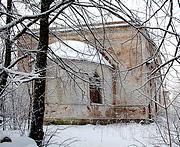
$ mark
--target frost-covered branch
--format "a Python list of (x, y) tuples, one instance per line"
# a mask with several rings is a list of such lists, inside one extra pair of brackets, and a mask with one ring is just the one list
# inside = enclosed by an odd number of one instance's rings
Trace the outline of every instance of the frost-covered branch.
[(39, 18), (40, 20), (40, 18), (50, 14), (51, 13), (58, 9), (61, 9), (58, 11), (62, 11), (72, 3), (74, 1), (68, 0), (63, 1), (59, 2), (59, 4), (57, 4), (50, 9), (45, 12), (40, 13), (35, 15), (25, 15), (19, 18), (18, 18), (10, 23), (7, 24), (1, 27), (0, 28), (0, 32), (5, 31), (3, 30), (9, 29), (18, 24), (23, 22), (24, 20), (29, 19), (34, 19)]

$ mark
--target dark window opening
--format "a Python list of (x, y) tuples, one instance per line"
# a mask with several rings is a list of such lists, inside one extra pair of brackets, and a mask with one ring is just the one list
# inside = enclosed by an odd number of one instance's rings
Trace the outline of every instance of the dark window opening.
[(152, 85), (152, 81), (150, 79), (150, 88)]
[(101, 85), (101, 81), (99, 75), (96, 73), (94, 73), (93, 77), (89, 78), (90, 82), (90, 87), (89, 85), (90, 93), (90, 99), (92, 103), (100, 103), (101, 105), (102, 101), (102, 97), (101, 88), (102, 90)]

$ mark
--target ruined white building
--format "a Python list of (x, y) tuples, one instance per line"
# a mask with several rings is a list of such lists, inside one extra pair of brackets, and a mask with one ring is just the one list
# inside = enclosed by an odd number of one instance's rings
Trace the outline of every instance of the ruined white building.
[[(155, 115), (159, 110), (158, 104), (163, 104), (162, 98), (161, 71), (151, 74), (151, 73), (161, 62), (159, 55), (155, 53), (155, 46), (144, 29), (136, 29), (124, 22), (113, 22), (102, 25), (98, 24), (90, 25), (91, 31), (86, 27), (77, 30), (69, 29), (54, 29), (50, 30), (56, 35), (50, 35), (49, 46), (51, 50), (49, 54), (47, 73), (46, 102), (46, 107), (45, 120), (50, 121), (72, 121), (75, 123), (94, 123), (98, 121), (102, 122), (124, 120), (135, 120), (148, 119)], [(25, 37), (32, 49), (37, 45), (37, 41), (27, 35)]]

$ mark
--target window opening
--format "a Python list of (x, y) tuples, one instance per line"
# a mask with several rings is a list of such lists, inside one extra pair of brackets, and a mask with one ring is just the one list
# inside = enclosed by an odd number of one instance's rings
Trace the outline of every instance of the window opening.
[(89, 78), (90, 84), (89, 88), (90, 90), (90, 99), (92, 103), (98, 103), (102, 104), (102, 91), (101, 84), (101, 80), (98, 74), (95, 72), (93, 76), (94, 77)]

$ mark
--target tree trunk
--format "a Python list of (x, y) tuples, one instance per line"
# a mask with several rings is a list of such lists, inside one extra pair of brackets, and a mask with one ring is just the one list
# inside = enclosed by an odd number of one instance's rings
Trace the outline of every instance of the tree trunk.
[[(10, 35), (10, 29), (8, 28), (6, 32), (5, 47), (5, 57), (4, 66), (5, 68), (9, 66), (11, 62), (11, 48), (12, 44), (11, 46)], [(1, 96), (6, 85), (8, 75), (7, 74), (5, 71), (3, 71), (0, 76), (0, 96)], [(13, 0), (7, 0), (7, 13), (11, 13), (12, 1)], [(6, 24), (9, 24), (11, 22), (11, 18), (8, 14), (6, 17)]]
[[(33, 108), (31, 125), (30, 132), (29, 136), (36, 141), (37, 145), (40, 147), (42, 146), (42, 142), (44, 134), (43, 129), (43, 122), (45, 106), (45, 92), (46, 78), (45, 80), (46, 75), (47, 55), (48, 45), (49, 35), (48, 37), (49, 31), (49, 27), (48, 20), (49, 16), (47, 15), (45, 16), (43, 16), (40, 20), (40, 34), (38, 48), (38, 52), (36, 58), (36, 71), (39, 72), (39, 79), (36, 79), (34, 82), (34, 93)], [(49, 10), (50, 5), (52, 2), (52, 0), (41, 0), (41, 12), (45, 12), (45, 11)]]
[[(4, 70), (0, 75), (0, 109), (3, 115), (3, 122), (5, 122), (5, 115), (4, 117), (5, 111), (5, 106), (4, 101), (5, 103), (5, 98), (3, 97), (1, 97), (5, 89), (7, 81), (8, 75)], [(10, 35), (10, 31), (9, 27), (6, 31), (5, 47), (5, 56), (4, 67), (6, 68), (10, 65), (11, 61), (11, 48), (12, 46), (10, 38), (11, 34)], [(7, 13), (11, 14), (9, 13), (11, 13), (12, 5), (12, 0), (7, 0)], [(6, 17), (6, 24), (9, 24), (11, 22), (11, 18), (8, 14)], [(3, 125), (3, 130), (5, 129)]]
[[(10, 29), (8, 28), (6, 32), (5, 47), (5, 56), (4, 67), (8, 67), (10, 65), (11, 61), (11, 48), (12, 44), (11, 46), (10, 35)], [(0, 94), (1, 92), (5, 86), (7, 81), (7, 73), (4, 71), (0, 76)], [(13, 0), (7, 0), (7, 13), (11, 13), (12, 1)], [(6, 17), (6, 24), (9, 24), (11, 22), (11, 18), (8, 14)]]

